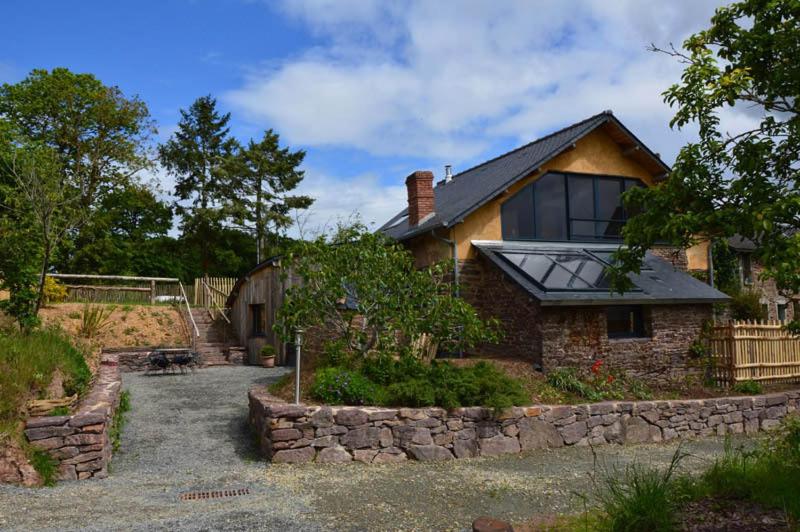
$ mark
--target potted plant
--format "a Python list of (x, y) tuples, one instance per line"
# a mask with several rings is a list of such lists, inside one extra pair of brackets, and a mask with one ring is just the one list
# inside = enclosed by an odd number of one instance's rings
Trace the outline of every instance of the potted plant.
[(275, 348), (271, 345), (264, 345), (261, 349), (260, 353), (262, 365), (264, 367), (274, 367), (275, 363)]

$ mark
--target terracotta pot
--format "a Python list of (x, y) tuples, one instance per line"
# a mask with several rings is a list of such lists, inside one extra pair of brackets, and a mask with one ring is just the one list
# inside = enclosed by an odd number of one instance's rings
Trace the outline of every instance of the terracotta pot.
[(275, 357), (273, 354), (272, 356), (268, 356), (264, 357), (261, 358), (263, 367), (268, 367), (270, 368), (275, 366)]

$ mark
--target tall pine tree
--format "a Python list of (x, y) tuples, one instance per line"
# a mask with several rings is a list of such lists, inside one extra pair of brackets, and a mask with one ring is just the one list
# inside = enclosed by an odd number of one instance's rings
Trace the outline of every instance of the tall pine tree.
[(306, 209), (313, 203), (313, 199), (307, 196), (289, 194), (297, 187), (304, 177), (304, 172), (298, 168), (303, 162), (305, 154), (303, 150), (293, 151), (287, 147), (281, 149), (279, 135), (270, 128), (259, 142), (251, 140), (246, 148), (241, 150), (237, 159), (237, 193), (235, 204), (236, 220), (255, 235), (258, 261), (264, 260), (268, 252), (273, 255), (282, 231), (292, 224), (291, 212), (295, 209)]
[(237, 141), (229, 136), (230, 113), (221, 114), (217, 111), (216, 100), (209, 95), (197, 99), (188, 110), (182, 110), (178, 130), (167, 142), (159, 147), (160, 161), (167, 171), (176, 177), (175, 194), (178, 199), (175, 211), (182, 216), (181, 228), (184, 241), (198, 252), (203, 273), (207, 273), (212, 269), (214, 240), (223, 233), (224, 220), (229, 216), (231, 206), (236, 195), (235, 184), (230, 171), (234, 163), (234, 157), (239, 148)]

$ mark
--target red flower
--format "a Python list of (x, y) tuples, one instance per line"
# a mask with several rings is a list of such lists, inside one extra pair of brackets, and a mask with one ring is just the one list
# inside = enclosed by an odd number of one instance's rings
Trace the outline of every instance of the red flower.
[(603, 359), (599, 359), (591, 366), (591, 370), (595, 375), (598, 374), (603, 363)]
[(607, 377), (607, 383), (610, 384), (615, 380), (613, 376), (609, 374)]

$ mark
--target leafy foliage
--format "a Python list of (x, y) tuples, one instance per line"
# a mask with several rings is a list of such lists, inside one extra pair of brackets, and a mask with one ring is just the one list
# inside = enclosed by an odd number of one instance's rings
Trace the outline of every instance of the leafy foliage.
[(615, 399), (622, 399), (627, 396), (631, 396), (637, 399), (648, 400), (652, 397), (652, 393), (646, 384), (634, 378), (630, 378), (607, 369), (602, 359), (598, 359), (593, 363), (588, 372), (572, 367), (555, 368), (547, 373), (547, 383), (554, 388), (559, 391), (575, 395), (585, 400), (593, 402)]
[(112, 444), (113, 451), (116, 452), (120, 449), (122, 431), (127, 420), (126, 415), (131, 409), (130, 394), (129, 390), (123, 390), (120, 395), (119, 403), (112, 419), (109, 431), (109, 438)]
[(56, 303), (65, 301), (68, 295), (68, 292), (66, 287), (56, 279), (49, 276), (45, 278), (44, 289), (44, 301), (47, 303)]
[(496, 341), (499, 336), (498, 322), (481, 320), (472, 306), (452, 294), (452, 286), (447, 280), (447, 264), (442, 264), (422, 270), (415, 269), (413, 257), (409, 252), (379, 233), (371, 233), (362, 226), (343, 227), (330, 239), (320, 237), (313, 241), (298, 242), (285, 262), (300, 281), (288, 290), (277, 317), (276, 330), (287, 341), (291, 341), (295, 331), (320, 326), (334, 334), (363, 359), (372, 351), (395, 353), (405, 352), (413, 338), (427, 333), (445, 351), (467, 349), (481, 342)]
[[(625, 194), (626, 206), (639, 214), (628, 221), (624, 230), (627, 247), (618, 253), (622, 264), (613, 272), (614, 285), (619, 291), (631, 288), (624, 272), (638, 272), (646, 249), (660, 241), (684, 248), (704, 238), (726, 239), (736, 233), (757, 243), (754, 258), (763, 264), (765, 277), (774, 279), (780, 289), (794, 293), (800, 291), (800, 271), (796, 266), (800, 258), (800, 213), (798, 161), (800, 157), (800, 69), (796, 60), (800, 39), (800, 4), (795, 0), (742, 0), (716, 10), (709, 28), (689, 37), (683, 44), (683, 51), (673, 49), (666, 52), (685, 65), (681, 81), (664, 92), (665, 101), (677, 109), (670, 125), (679, 129), (692, 124), (698, 127), (699, 139), (683, 147), (666, 182), (658, 187), (633, 189)], [(720, 119), (730, 108), (743, 109), (759, 123), (727, 134)]]
[(759, 382), (751, 380), (747, 380), (745, 381), (737, 382), (733, 387), (734, 392), (746, 394), (751, 395), (755, 395), (763, 393), (763, 388)]
[(761, 296), (758, 291), (750, 289), (735, 291), (731, 294), (731, 301), (729, 306), (732, 319), (737, 320), (767, 320), (767, 314), (761, 302)]
[(97, 305), (91, 305), (87, 303), (83, 307), (81, 319), (82, 320), (78, 330), (79, 335), (88, 338), (93, 338), (100, 332), (110, 324), (110, 317), (114, 310), (115, 306)]
[(59, 462), (54, 458), (45, 450), (32, 447), (27, 451), (27, 456), (30, 463), (40, 476), (44, 486), (51, 487), (55, 485), (57, 477)]
[(356, 358), (351, 359), (351, 367), (338, 366), (325, 368), (317, 371), (312, 389), (313, 397), (331, 404), (368, 404), (417, 407), (436, 406), (451, 408), (462, 406), (485, 406), (497, 409), (529, 403), (529, 398), (520, 382), (508, 376), (487, 362), (480, 362), (472, 366), (460, 367), (445, 361), (434, 361), (429, 365), (410, 355), (395, 357), (386, 354), (361, 360)]

